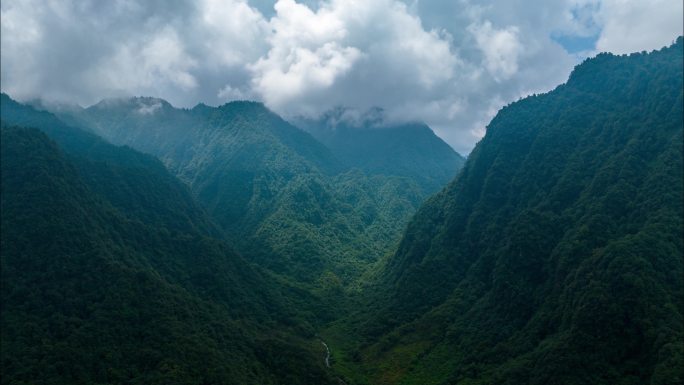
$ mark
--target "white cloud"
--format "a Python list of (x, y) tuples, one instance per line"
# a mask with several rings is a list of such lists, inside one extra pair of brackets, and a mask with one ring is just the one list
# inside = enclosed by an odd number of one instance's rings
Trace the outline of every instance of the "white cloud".
[(197, 81), (191, 72), (198, 66), (197, 61), (188, 55), (183, 45), (174, 29), (168, 27), (159, 31), (146, 39), (130, 40), (119, 45), (110, 56), (103, 56), (100, 65), (92, 67), (85, 75), (90, 83), (99, 87), (118, 91), (124, 93), (128, 90), (143, 90), (149, 92), (163, 92), (165, 87), (182, 91), (188, 91), (197, 87)]
[[(532, 92), (543, 92), (566, 80), (573, 66), (586, 54), (594, 53), (593, 40), (597, 36), (596, 49), (619, 53), (660, 48), (682, 34), (682, 0), (475, 0), (124, 0), (4, 0), (0, 3), (1, 89), (20, 100), (41, 97), (51, 101), (69, 101), (88, 105), (106, 97), (141, 95), (157, 96), (183, 107), (201, 102), (216, 104), (235, 99), (259, 99), (282, 115), (317, 114), (339, 105), (363, 111), (375, 106), (383, 108), (388, 120), (424, 120), (459, 151), (467, 153), (483, 133), (487, 122), (500, 107)], [(582, 46), (572, 55), (552, 36), (583, 37)]]
[[(292, 0), (282, 0), (275, 4), (276, 15), (270, 20), (271, 34), (266, 38), (270, 45), (267, 54), (248, 66), (253, 73), (252, 84), (253, 88), (269, 106), (281, 111), (289, 103), (296, 101), (304, 94), (316, 93), (333, 85), (337, 78), (345, 74), (359, 58), (361, 54), (357, 48), (344, 45), (343, 40), (347, 34), (342, 22), (334, 13), (327, 9), (314, 12), (309, 8)], [(302, 104), (302, 108), (310, 107)]]
[(227, 84), (222, 88), (218, 91), (217, 96), (219, 99), (227, 101), (240, 100), (249, 100), (254, 98), (254, 95), (249, 91), (235, 87), (230, 86), (232, 85)]
[(198, 18), (196, 28), (200, 31), (199, 35), (203, 37), (202, 45), (208, 55), (217, 61), (213, 64), (227, 66), (241, 66), (258, 58), (264, 50), (265, 44), (264, 38), (268, 32), (269, 27), (267, 22), (260, 13), (243, 0), (201, 0), (198, 5), (200, 17)]
[[(316, 11), (292, 0), (280, 0), (275, 5), (276, 14), (269, 20), (273, 32), (268, 38), (270, 45), (269, 52), (250, 67), (253, 72), (252, 86), (269, 106), (284, 114), (319, 113), (340, 104), (353, 106), (359, 102), (359, 93), (364, 93), (365, 101), (360, 103), (367, 107), (386, 99), (385, 93), (393, 89), (414, 87), (429, 89), (451, 77), (457, 60), (450, 50), (449, 42), (436, 31), (427, 31), (422, 28), (419, 18), (409, 14), (404, 4), (389, 0), (357, 2), (336, 0), (322, 3)], [(393, 93), (393, 97), (406, 98), (411, 96), (403, 92)]]
[(468, 27), (469, 32), (474, 35), (478, 48), (484, 53), (484, 63), (488, 71), (493, 77), (497, 81), (508, 79), (517, 73), (518, 69), (518, 59), (523, 49), (523, 47), (518, 38), (519, 30), (516, 26), (510, 26), (500, 29), (493, 28), (491, 22), (487, 20), (482, 23), (472, 24)]
[(265, 101), (274, 108), (280, 109), (287, 103), (295, 100), (304, 93), (315, 92), (332, 86), (336, 79), (346, 73), (361, 56), (358, 48), (340, 45), (346, 33), (337, 20), (328, 13), (319, 17), (306, 7), (287, 0), (276, 4), (277, 16), (271, 20), (275, 33), (270, 37), (271, 47), (267, 55), (249, 67), (255, 73), (252, 81), (255, 91), (262, 95)]
[(155, 79), (147, 79), (149, 85), (152, 85), (152, 81), (156, 80), (160, 78), (164, 81), (168, 81), (176, 85), (183, 90), (187, 90), (196, 87), (197, 83), (194, 76), (188, 71), (197, 66), (196, 60), (188, 56), (185, 51), (182, 43), (173, 29), (166, 28), (147, 43), (140, 50), (141, 58), (135, 62), (142, 62), (142, 67), (146, 74), (152, 75)]
[(649, 1), (633, 0), (603, 0), (600, 5), (597, 16), (599, 22), (603, 28), (596, 45), (597, 52), (606, 51), (620, 54), (661, 48), (672, 43), (675, 38), (683, 33), (683, 21), (682, 16), (684, 12), (682, 0), (653, 0)]
[(138, 108), (136, 112), (141, 115), (153, 115), (157, 111), (162, 108), (162, 102), (159, 100), (154, 100), (154, 99), (145, 104), (142, 100), (138, 102)]

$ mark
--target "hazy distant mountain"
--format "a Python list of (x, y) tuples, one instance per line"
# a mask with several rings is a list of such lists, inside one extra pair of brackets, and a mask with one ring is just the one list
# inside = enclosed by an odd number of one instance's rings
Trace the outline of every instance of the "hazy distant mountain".
[(340, 108), (329, 112), (317, 120), (299, 119), (296, 124), (309, 132), (329, 148), (335, 156), (348, 167), (358, 168), (370, 175), (391, 175), (407, 177), (416, 181), (430, 194), (439, 190), (454, 178), (466, 160), (435, 134), (427, 125), (420, 123), (388, 124), (383, 121), (383, 113), (378, 108), (359, 115)]
[[(218, 239), (220, 233), (187, 190), (158, 160), (125, 147), (114, 147), (91, 134), (67, 126), (51, 115), (14, 102), (2, 94), (2, 138), (2, 225), (0, 255), (2, 268), (2, 383), (103, 383), (114, 384), (219, 383), (252, 384), (301, 383), (329, 383), (319, 347), (307, 340), (315, 333), (282, 293), (284, 289), (265, 277)], [(17, 127), (17, 123), (40, 128), (58, 143), (36, 129)]]
[[(77, 122), (116, 144), (124, 144), (159, 157), (169, 169), (190, 186), (194, 194), (221, 226), (245, 256), (282, 275), (303, 282), (314, 283), (331, 276), (345, 283), (359, 278), (364, 271), (394, 246), (408, 219), (434, 186), (438, 178), (414, 178), (406, 173), (366, 174), (352, 170), (326, 147), (310, 135), (285, 121), (259, 103), (249, 102), (233, 102), (217, 108), (199, 105), (190, 110), (174, 108), (163, 100), (151, 98), (107, 100), (65, 118)], [(430, 165), (415, 157), (411, 160), (417, 168), (430, 169)], [(444, 171), (435, 169), (436, 176)]]
[[(567, 83), (546, 94), (528, 97), (502, 109), (490, 124), (486, 135), (473, 151), (460, 175), (448, 187), (428, 201), (412, 220), (396, 253), (389, 261), (381, 285), (366, 310), (328, 332), (334, 348), (346, 350), (338, 355), (337, 369), (362, 383), (390, 384), (682, 384), (684, 379), (683, 199), (683, 44), (681, 36), (675, 45), (655, 52), (618, 56), (602, 54), (577, 66)], [(364, 330), (355, 349), (348, 336)]]

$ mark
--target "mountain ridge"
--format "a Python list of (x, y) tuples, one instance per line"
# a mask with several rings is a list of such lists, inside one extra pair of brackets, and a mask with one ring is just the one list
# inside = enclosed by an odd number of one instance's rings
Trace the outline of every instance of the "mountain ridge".
[[(341, 348), (339, 371), (360, 383), (389, 384), (586, 384), (681, 383), (684, 348), (682, 343), (683, 251), (681, 233), (683, 228), (682, 149), (684, 122), (682, 81), (683, 43), (680, 37), (674, 45), (648, 54), (602, 55), (579, 66), (567, 83), (546, 94), (532, 96), (503, 108), (488, 126), (487, 134), (472, 152), (458, 178), (424, 204), (411, 221), (396, 252), (388, 261), (386, 271), (360, 311), (325, 332), (332, 349)], [(355, 328), (363, 330), (356, 344), (339, 338)]]
[[(162, 104), (155, 99), (130, 99), (98, 104), (66, 117), (69, 121), (77, 121), (115, 144), (124, 144), (158, 157), (177, 176), (188, 184), (193, 194), (219, 224), (239, 250), (254, 261), (285, 277), (315, 285), (318, 280), (332, 273), (346, 285), (357, 279), (377, 262), (392, 246), (409, 217), (434, 185), (426, 186), (423, 179), (405, 175), (363, 175), (346, 166), (325, 146), (308, 133), (290, 124), (257, 102), (231, 102), (218, 107), (198, 106), (187, 110), (165, 105), (149, 113), (139, 114), (138, 109), (150, 110), (152, 105)], [(397, 193), (393, 196), (384, 193), (392, 187)], [(358, 203), (356, 207), (349, 204), (348, 198)], [(377, 194), (384, 196), (385, 202), (376, 198)], [(389, 208), (376, 209), (379, 203)], [(456, 173), (457, 164), (450, 169)]]
[(457, 171), (462, 167), (465, 159), (434, 133), (430, 127), (420, 122), (394, 123), (387, 121), (383, 111), (378, 108), (370, 110), (364, 114), (352, 113), (342, 107), (329, 112), (318, 119), (299, 118), (294, 121), (295, 125), (310, 133), (329, 148), (337, 158), (349, 167), (359, 169), (370, 175), (394, 175), (411, 178), (418, 181), (428, 195), (435, 193), (456, 176)]
[[(278, 288), (218, 239), (212, 223), (192, 200), (187, 189), (155, 159), (126, 148), (113, 147), (90, 134), (63, 125), (44, 114), (21, 108), (15, 111), (4, 97), (2, 107), (2, 283), (2, 382), (97, 383), (159, 383), (169, 382), (276, 383), (288, 378), (291, 382), (329, 381), (315, 350), (307, 340), (313, 332), (298, 317)], [(6, 118), (15, 123), (23, 116), (25, 120), (46, 130), (67, 146), (64, 151), (40, 130), (6, 125)], [(283, 368), (277, 350), (290, 351), (296, 358)]]

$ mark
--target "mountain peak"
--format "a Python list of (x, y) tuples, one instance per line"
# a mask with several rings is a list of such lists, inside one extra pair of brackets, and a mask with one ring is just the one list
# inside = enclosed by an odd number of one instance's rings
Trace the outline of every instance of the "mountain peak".
[(174, 109), (172, 105), (165, 100), (157, 97), (141, 96), (136, 97), (128, 97), (107, 98), (87, 108), (87, 110), (118, 110), (122, 112), (127, 111), (132, 111), (141, 115), (151, 115), (157, 113), (158, 111)]
[(228, 111), (232, 112), (249, 114), (258, 113), (267, 113), (272, 114), (271, 110), (266, 107), (262, 102), (245, 100), (237, 100), (235, 101), (231, 101), (217, 107), (218, 110), (223, 111)]
[[(682, 57), (684, 54), (684, 39), (680, 35), (671, 45), (649, 52), (644, 51), (620, 55), (604, 52), (585, 60), (574, 68), (566, 85), (571, 86), (585, 86), (594, 87), (597, 83), (601, 84), (608, 81), (611, 81), (616, 84), (626, 81), (628, 74), (622, 67), (626, 66), (627, 61), (643, 61), (642, 65), (657, 66), (659, 61), (666, 57)], [(617, 71), (619, 76), (605, 76), (607, 72), (612, 72)], [(636, 71), (633, 67), (631, 70)]]
[(324, 125), (333, 129), (339, 126), (354, 128), (375, 128), (387, 125), (387, 118), (384, 110), (380, 107), (374, 107), (364, 110), (353, 108), (338, 106), (324, 113), (318, 120)]

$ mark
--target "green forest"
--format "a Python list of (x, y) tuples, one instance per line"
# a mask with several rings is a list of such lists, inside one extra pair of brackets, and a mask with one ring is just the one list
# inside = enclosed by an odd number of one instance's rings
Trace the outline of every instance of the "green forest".
[(333, 324), (324, 334), (341, 350), (338, 366), (353, 382), (379, 384), (676, 384), (684, 382), (683, 223), (683, 43), (681, 38), (672, 46), (655, 52), (618, 56), (604, 53), (577, 66), (567, 83), (546, 94), (529, 97), (505, 107), (494, 118), (457, 178), (425, 203), (410, 222), (396, 253), (387, 262), (362, 310)]
[[(312, 136), (282, 119), (258, 102), (232, 102), (217, 108), (199, 105), (192, 109), (177, 109), (165, 102), (148, 97), (128, 100), (107, 100), (86, 109), (62, 114), (64, 120), (92, 131), (115, 144), (126, 145), (157, 156), (179, 179), (187, 184), (198, 201), (209, 213), (232, 244), (247, 258), (290, 282), (310, 288), (323, 289), (331, 279), (348, 285), (377, 263), (397, 242), (408, 220), (427, 196), (446, 184), (462, 166), (464, 160), (426, 127), (413, 127), (403, 130), (407, 133), (398, 139), (404, 147), (413, 146), (414, 154), (387, 148), (386, 153), (400, 154), (405, 163), (393, 162), (374, 170), (365, 169), (338, 154)], [(157, 102), (161, 106), (154, 115), (140, 115), (138, 108)], [(358, 143), (374, 146), (379, 137), (357, 138)], [(387, 139), (396, 137), (393, 130), (382, 133)], [(407, 173), (403, 164), (415, 164), (413, 171)]]
[[(68, 134), (80, 144), (65, 151), (39, 130), (2, 125), (2, 382), (10, 384), (109, 384), (124, 383), (157, 384), (258, 383), (326, 383), (329, 379), (319, 359), (319, 348), (308, 341), (314, 330), (292, 310), (291, 301), (298, 301), (298, 292), (290, 297), (214, 235), (219, 233), (203, 210), (194, 203), (188, 189), (168, 174), (158, 161), (125, 148), (112, 147), (93, 136), (75, 131)], [(97, 156), (88, 156), (88, 151), (97, 149)]]
[(340, 123), (341, 109), (317, 120), (288, 121), (258, 102), (238, 101), (215, 107), (176, 108), (162, 99), (146, 97), (108, 99), (87, 108), (55, 109), (14, 100), (4, 92), (0, 98), (1, 137), (0, 318), (0, 384), (150, 384), (543, 385), (554, 384), (667, 385), (684, 384), (684, 41), (681, 36), (669, 48), (626, 55), (600, 54), (578, 65), (565, 83), (546, 93), (529, 96), (501, 108), (466, 161), (423, 122), (377, 127), (372, 115), (360, 125)]

